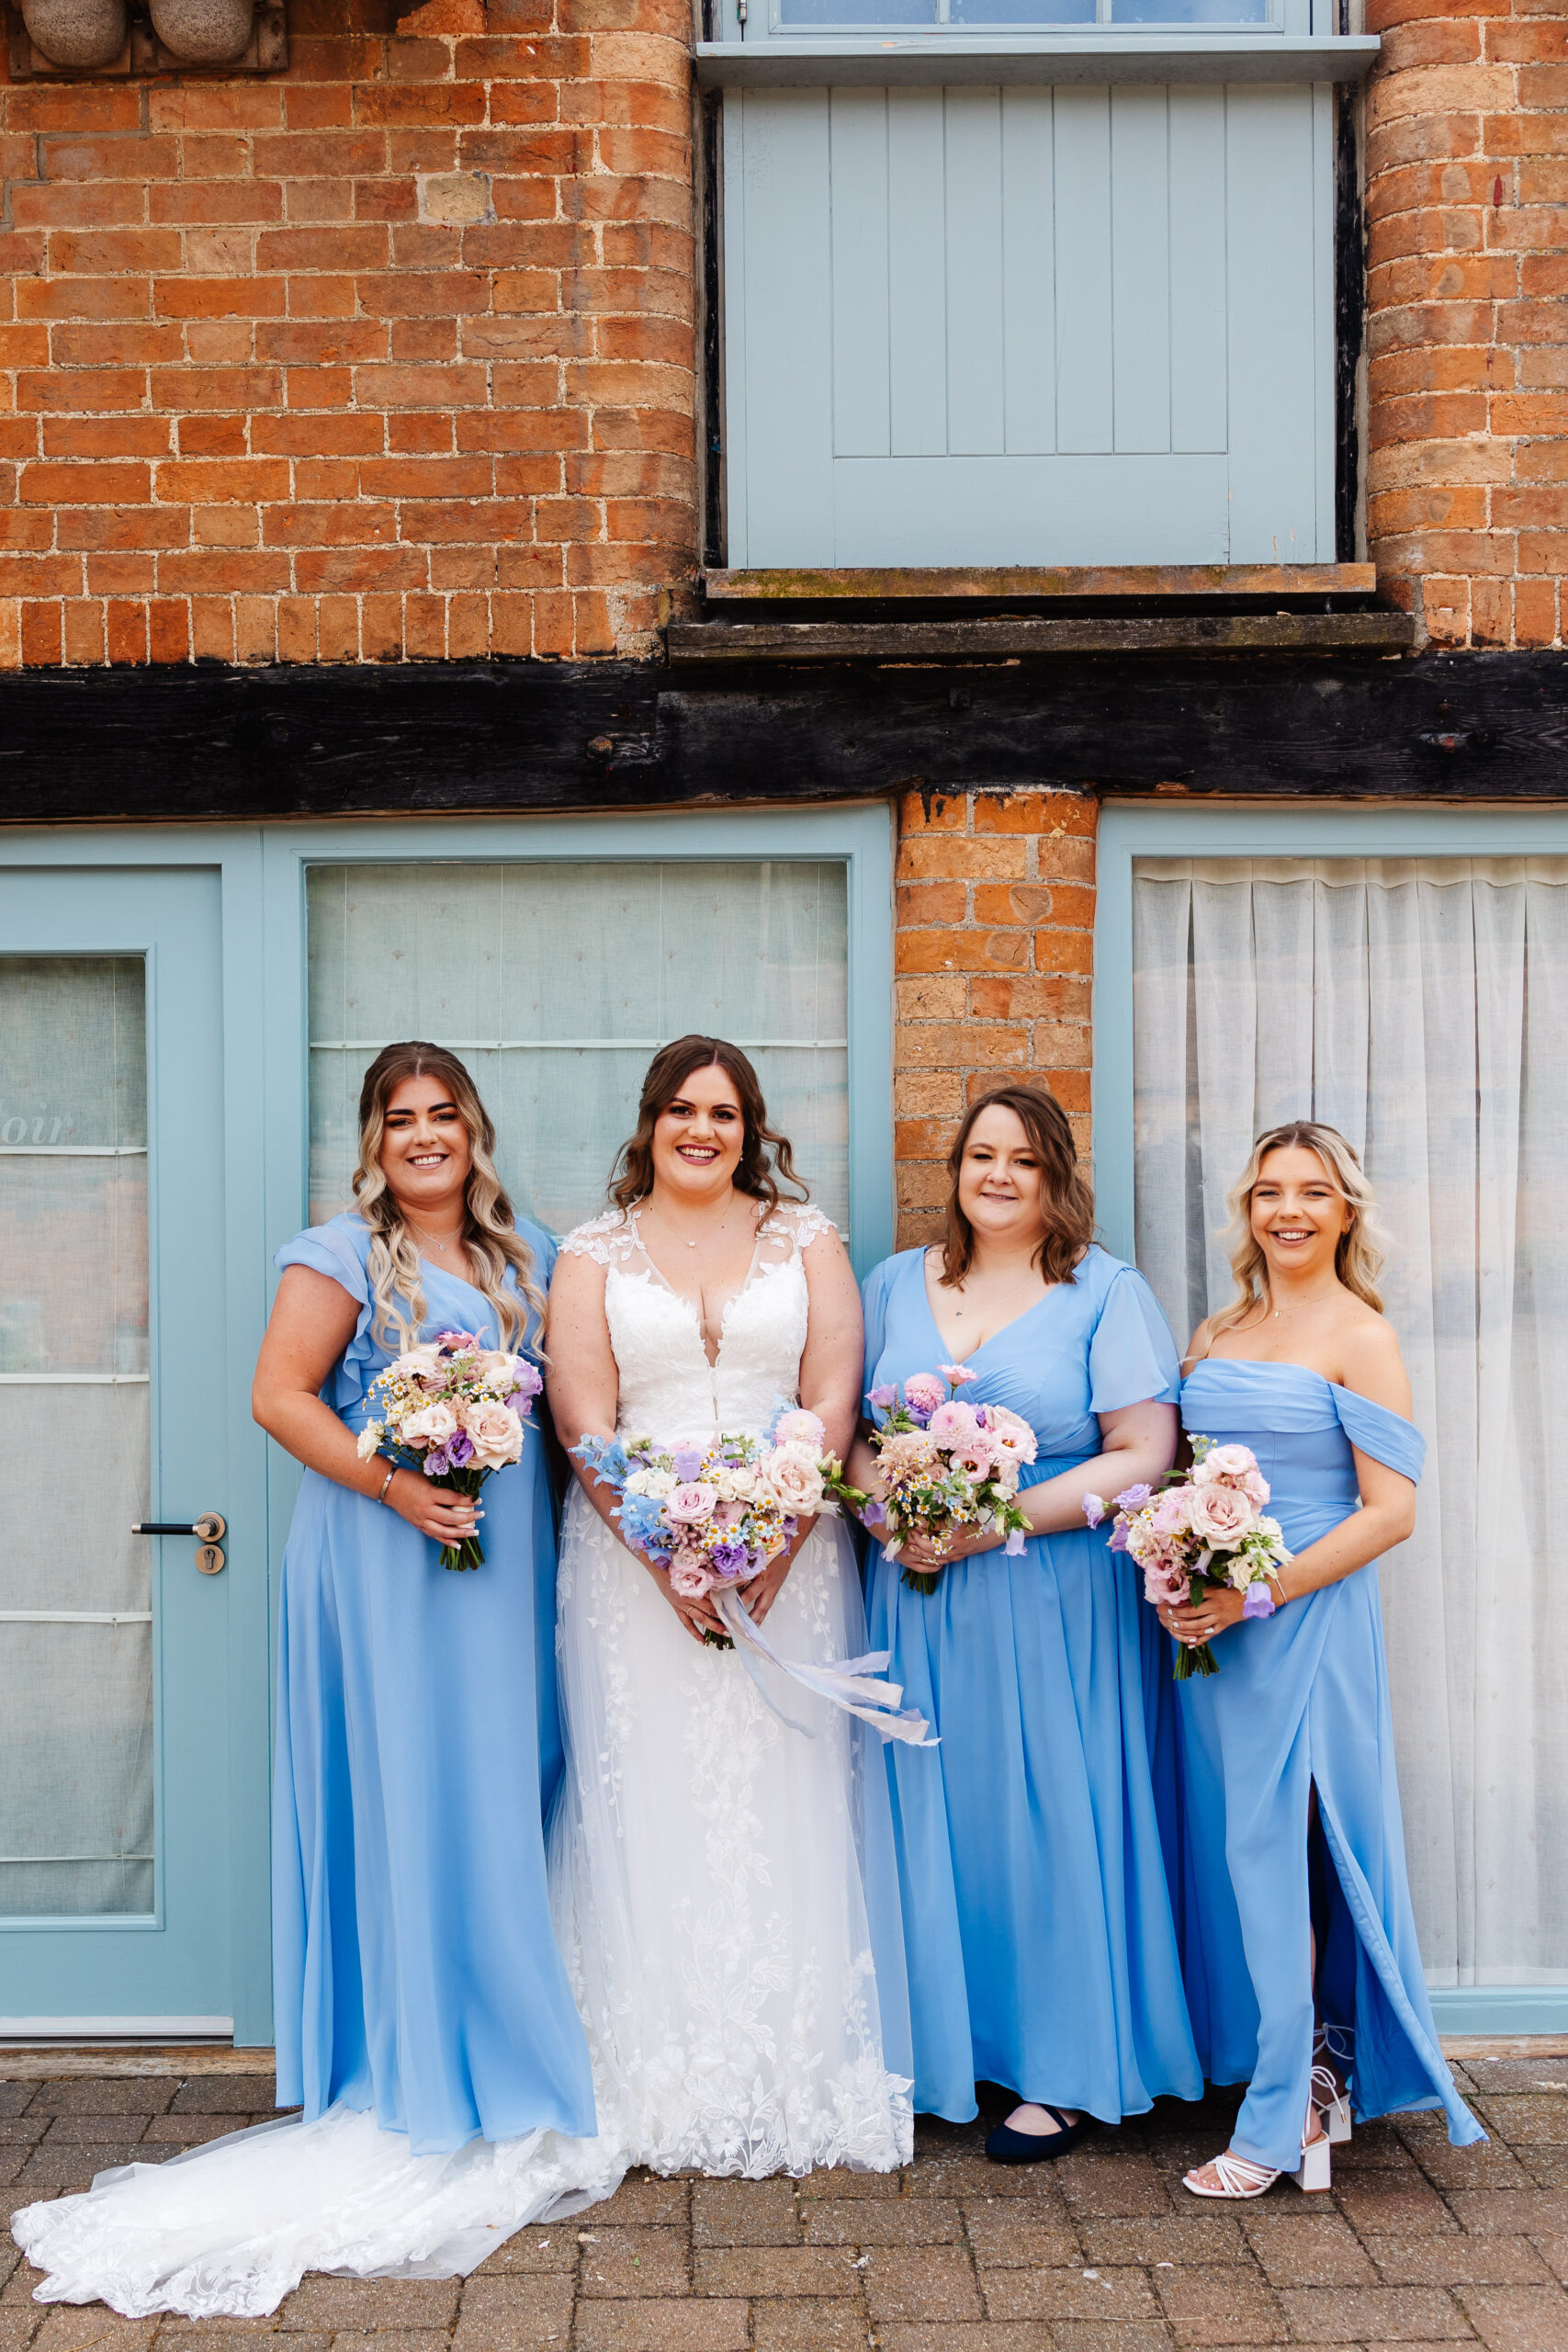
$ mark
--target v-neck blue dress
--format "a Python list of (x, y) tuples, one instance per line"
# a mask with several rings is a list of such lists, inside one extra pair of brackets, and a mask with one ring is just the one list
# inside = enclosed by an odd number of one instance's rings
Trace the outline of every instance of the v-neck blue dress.
[[(1455, 2145), (1486, 2137), (1458, 2095), (1440, 2049), (1427, 1994), (1407, 1883), (1376, 1563), (1222, 1634), (1212, 1645), (1219, 1673), (1176, 1685), (1182, 1792), (1182, 1940), (1190, 2012), (1206, 2074), (1216, 2083), (1249, 2082), (1231, 2143), (1238, 2154), (1282, 2170), (1297, 2165), (1309, 2089), (1314, 2018), (1310, 1936), (1316, 1911), (1321, 2016), (1352, 2040), (1351, 2101), (1359, 2116), (1443, 2107)], [(1185, 1429), (1251, 1449), (1271, 1487), (1269, 1506), (1293, 1552), (1304, 1550), (1359, 1506), (1353, 1447), (1416, 1482), (1426, 1443), (1410, 1421), (1301, 1365), (1210, 1358), (1199, 1363), (1181, 1388)], [(1314, 1786), (1326, 1859), (1313, 1901), (1308, 1810)]]
[[(888, 1747), (913, 2023), (917, 2108), (959, 2121), (975, 2116), (977, 2079), (1114, 2122), (1168, 2093), (1196, 2099), (1203, 2088), (1187, 2015), (1151, 1780), (1135, 1584), (1102, 1527), (1035, 1537), (1016, 1558), (996, 1549), (947, 1567), (930, 1598), (902, 1585), (899, 1563), (872, 1547), (867, 1596), (871, 1644), (892, 1650), (889, 1672), (940, 1735), (933, 1747)], [(1035, 1430), (1039, 1459), (1022, 1474), (1026, 1487), (1094, 1457), (1102, 1448), (1098, 1414), (1179, 1394), (1179, 1357), (1154, 1295), (1136, 1271), (1092, 1247), (1073, 1276), (966, 1358), (977, 1378), (964, 1398), (1015, 1410)], [(929, 1306), (922, 1250), (884, 1261), (864, 1283), (867, 1389), (933, 1370), (948, 1354)]]
[[(278, 2103), (315, 2116), (339, 2101), (407, 2134), (415, 2155), (520, 2135), (541, 2124), (581, 2137), (596, 2128), (587, 2047), (549, 1920), (541, 1820), (562, 1769), (554, 1660), (555, 1521), (542, 1435), (529, 1431), (521, 1461), (489, 1479), (482, 1491), (484, 1567), (446, 1571), (434, 1544), (386, 1506), (306, 1470), (284, 1555), (274, 1804), (274, 1960)], [(353, 1431), (365, 1426), (368, 1385), (395, 1352), (372, 1337), (365, 1223), (351, 1214), (303, 1233), (276, 1253), (277, 1266), (305, 1265), (338, 1283), (361, 1307), (356, 1329), (321, 1393)], [(500, 1343), (493, 1312), (481, 1292), (425, 1261), (423, 1338), (456, 1328)], [(556, 1251), (541, 1229), (521, 1223), (543, 1289)]]

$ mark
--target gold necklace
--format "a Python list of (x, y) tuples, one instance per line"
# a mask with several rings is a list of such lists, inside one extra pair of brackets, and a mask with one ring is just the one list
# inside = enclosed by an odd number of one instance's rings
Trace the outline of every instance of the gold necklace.
[(695, 1239), (688, 1239), (675, 1232), (651, 1201), (649, 1204), (650, 1213), (672, 1239), (682, 1239), (689, 1250), (695, 1250), (699, 1245), (699, 1241), (705, 1241), (716, 1237), (722, 1230), (734, 1205), (733, 1191), (730, 1200), (715, 1226)]

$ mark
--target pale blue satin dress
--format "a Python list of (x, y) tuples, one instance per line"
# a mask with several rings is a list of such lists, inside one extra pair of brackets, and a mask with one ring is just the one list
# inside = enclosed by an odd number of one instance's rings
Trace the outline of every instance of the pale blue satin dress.
[[(436, 1546), (389, 1508), (307, 1470), (285, 1551), (280, 1621), (273, 1860), (275, 2001), (279, 2106), (303, 2105), (309, 2119), (339, 2101), (407, 2134), (416, 2155), (517, 2136), (543, 2124), (577, 2136), (594, 2132), (594, 2105), (585, 2041), (550, 1925), (541, 1822), (562, 1766), (554, 1660), (555, 1521), (542, 1436), (531, 1429), (520, 1462), (494, 1475), (482, 1488), (484, 1567), (471, 1572), (443, 1569)], [(352, 1214), (304, 1232), (277, 1253), (277, 1266), (305, 1265), (338, 1283), (361, 1307), (357, 1328), (322, 1394), (352, 1430), (365, 1425), (368, 1385), (395, 1352), (371, 1337), (367, 1227)], [(480, 1292), (425, 1261), (423, 1338), (455, 1328), (500, 1344), (493, 1312)], [(543, 1289), (556, 1251), (542, 1230), (522, 1223)]]
[[(1280, 2169), (1297, 2166), (1309, 2090), (1314, 2020), (1310, 1930), (1316, 1907), (1323, 2019), (1353, 2036), (1352, 2106), (1359, 2116), (1442, 2107), (1455, 2145), (1486, 2137), (1460, 2098), (1441, 2053), (1423, 1976), (1405, 1868), (1376, 1562), (1261, 1619), (1243, 1621), (1214, 1639), (1218, 1675), (1177, 1685), (1182, 1797), (1182, 1930), (1189, 2002), (1199, 2049), (1211, 2081), (1250, 2084), (1231, 2143), (1238, 2154)], [(1422, 1470), (1426, 1443), (1410, 1421), (1300, 1365), (1209, 1358), (1196, 1365), (1180, 1393), (1186, 1430), (1251, 1448), (1272, 1491), (1269, 1506), (1293, 1552), (1304, 1550), (1359, 1506), (1352, 1445), (1415, 1482)], [(1324, 1846), (1314, 1904), (1309, 1859), (1309, 1797), (1315, 1784)]]
[[(975, 2116), (977, 2079), (1114, 2122), (1166, 2094), (1200, 2098), (1202, 2081), (1189, 2025), (1150, 1776), (1135, 1585), (1108, 1537), (1085, 1526), (1031, 1541), (1016, 1558), (996, 1549), (948, 1567), (930, 1598), (903, 1586), (898, 1564), (871, 1546), (867, 1598), (871, 1645), (892, 1649), (890, 1676), (938, 1731), (938, 1747), (888, 1746), (913, 2026), (917, 2108), (960, 2121)], [(977, 1377), (964, 1400), (1009, 1407), (1034, 1428), (1040, 1457), (1022, 1476), (1025, 1487), (1096, 1456), (1103, 1443), (1097, 1415), (1147, 1400), (1176, 1401), (1179, 1361), (1159, 1307), (1140, 1274), (1095, 1246), (1074, 1274), (966, 1359)], [(922, 1250), (884, 1261), (864, 1283), (867, 1389), (933, 1370), (948, 1354), (928, 1305)]]

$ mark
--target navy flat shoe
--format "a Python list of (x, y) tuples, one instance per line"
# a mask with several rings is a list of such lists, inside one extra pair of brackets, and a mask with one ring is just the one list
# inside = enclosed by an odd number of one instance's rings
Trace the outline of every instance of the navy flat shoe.
[(1006, 2164), (1028, 2164), (1053, 2160), (1071, 2150), (1093, 2127), (1095, 2120), (1085, 2114), (1077, 2122), (1068, 2123), (1059, 2109), (1042, 2101), (1044, 2113), (1054, 2118), (1059, 2129), (1054, 2133), (1021, 2133), (1002, 2123), (994, 2128), (985, 2143), (985, 2154), (991, 2161)]

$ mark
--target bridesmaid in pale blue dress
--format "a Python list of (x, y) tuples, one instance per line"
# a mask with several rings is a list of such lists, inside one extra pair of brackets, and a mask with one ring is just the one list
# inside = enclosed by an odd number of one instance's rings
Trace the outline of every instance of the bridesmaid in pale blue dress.
[[(536, 1227), (515, 1224), (492, 1165), (492, 1126), (462, 1063), (436, 1046), (389, 1046), (366, 1075), (355, 1212), (302, 1233), (276, 1255), (284, 1272), (255, 1377), (255, 1417), (306, 1468), (284, 1557), (274, 1817), (274, 1964), (279, 2105), (368, 2110), (417, 2155), (519, 2136), (539, 2126), (591, 2135), (595, 2115), (585, 2041), (549, 1924), (541, 1820), (561, 1768), (553, 1650), (556, 1535), (542, 1432), (529, 1430), (520, 1462), (491, 1476), (478, 1502), (355, 1448), (374, 1376), (412, 1340), (456, 1329), (520, 1351), (536, 1346), (554, 1246)], [(477, 1572), (443, 1569), (438, 1546), (474, 1531), (479, 1518), (487, 1562)]]
[(1184, 1815), (1183, 1954), (1194, 2032), (1210, 2079), (1250, 2085), (1225, 2154), (1187, 2176), (1187, 2188), (1205, 2197), (1255, 2198), (1289, 2170), (1305, 2189), (1329, 2187), (1329, 2143), (1349, 2137), (1350, 2117), (1441, 2107), (1455, 2145), (1485, 2138), (1457, 2093), (1438, 2044), (1417, 1946), (1404, 1852), (1376, 1560), (1412, 1531), (1425, 1443), (1410, 1421), (1410, 1384), (1373, 1284), (1381, 1259), (1368, 1237), (1373, 1201), (1353, 1148), (1333, 1128), (1299, 1122), (1262, 1136), (1235, 1192), (1236, 1303), (1194, 1334), (1180, 1405), (1187, 1432), (1250, 1447), (1272, 1489), (1268, 1508), (1295, 1555), (1277, 1577), (1275, 1613), (1242, 1622), (1243, 1596), (1224, 1587), (1160, 1615), (1179, 1643), (1211, 1642), (1218, 1673), (1177, 1685)]
[[(1168, 1327), (1143, 1277), (1092, 1243), (1092, 1201), (1078, 1176), (1069, 1122), (1052, 1099), (1027, 1088), (1002, 1088), (973, 1105), (953, 1147), (946, 1242), (884, 1261), (864, 1283), (868, 1391), (960, 1360), (976, 1374), (964, 1400), (1009, 1408), (1032, 1425), (1039, 1453), (1019, 1489), (1035, 1533), (1013, 1557), (988, 1533), (939, 1551), (916, 1538), (891, 1562), (874, 1544), (867, 1594), (872, 1645), (892, 1649), (890, 1675), (939, 1733), (940, 1746), (888, 1752), (908, 1958), (918, 2108), (959, 2121), (975, 2116), (977, 2079), (1010, 2086), (1021, 2102), (986, 2143), (996, 2161), (1028, 2163), (1065, 2154), (1095, 2118), (1114, 2123), (1166, 2093), (1196, 2099), (1202, 2084), (1189, 2025), (1151, 1783), (1134, 1581), (1083, 1518), (1083, 1496), (1160, 1477), (1175, 1452), (1178, 1361)], [(862, 1436), (849, 1472), (861, 1487), (875, 1487), (874, 1456)], [(902, 1583), (903, 1566), (943, 1571), (930, 1598)]]

